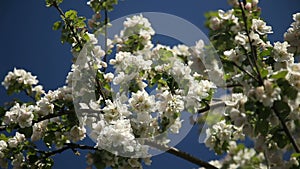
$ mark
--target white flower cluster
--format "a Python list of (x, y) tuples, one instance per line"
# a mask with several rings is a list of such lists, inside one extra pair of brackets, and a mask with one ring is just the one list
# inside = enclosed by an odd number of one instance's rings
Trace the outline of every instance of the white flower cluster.
[(267, 80), (264, 81), (264, 86), (262, 86), (256, 87), (255, 92), (256, 98), (261, 102), (262, 102), (264, 106), (269, 107), (267, 106), (271, 107), (272, 106), (274, 101), (276, 100), (280, 100), (280, 93), (281, 91), (279, 87), (274, 87), (274, 85), (271, 81)]
[(119, 120), (115, 120), (108, 122), (110, 123), (106, 123), (103, 121), (99, 121), (93, 125), (93, 130), (92, 134), (96, 136), (97, 140), (97, 144), (96, 146), (100, 149), (104, 149), (109, 151), (117, 155), (127, 155), (131, 154), (136, 156), (139, 157), (143, 156), (147, 156), (148, 152), (146, 151), (148, 151), (147, 147), (143, 146), (135, 140), (135, 136), (133, 134), (132, 128), (129, 119), (117, 119)]
[(72, 93), (71, 88), (67, 86), (63, 86), (63, 87), (56, 89), (58, 90), (51, 91), (51, 90), (47, 93), (38, 101), (37, 102), (37, 114), (40, 116), (45, 116), (49, 114), (53, 114), (54, 112), (54, 102), (58, 100), (60, 100), (68, 102), (72, 101)]
[(144, 60), (143, 56), (140, 55), (136, 56), (132, 54), (129, 52), (122, 52), (122, 51), (117, 53), (115, 59), (111, 59), (110, 62), (111, 65), (115, 65), (113, 66), (115, 67), (117, 72), (123, 72), (127, 74), (134, 72), (136, 73), (137, 72), (143, 70), (149, 70), (151, 67), (152, 61), (150, 60)]
[(227, 125), (225, 120), (223, 120), (214, 125), (210, 128), (206, 130), (206, 134), (207, 134), (205, 141), (205, 145), (211, 149), (216, 151), (220, 153), (224, 148), (224, 146), (228, 147), (229, 142), (232, 141), (237, 141), (241, 139), (244, 139), (244, 135), (241, 127), (237, 127), (228, 123)]
[[(3, 168), (7, 168), (8, 166), (7, 162), (5, 159), (5, 155), (6, 157), (9, 152), (10, 154), (9, 150), (10, 152), (9, 148), (16, 148), (23, 143), (26, 139), (24, 134), (19, 134), (21, 133), (17, 132), (16, 131), (15, 136), (11, 137), (7, 140), (7, 142), (3, 140), (0, 140), (0, 167)], [(11, 164), (13, 167), (15, 169), (21, 168), (25, 161), (25, 159), (22, 153), (21, 152), (13, 155), (13, 157), (9, 157), (12, 159)]]
[(33, 112), (37, 111), (37, 107), (32, 105), (27, 106), (26, 104), (21, 105), (21, 107), (19, 103), (16, 103), (10, 110), (5, 113), (5, 115), (3, 119), (3, 121), (5, 125), (9, 125), (17, 123), (22, 128), (29, 127), (33, 124), (32, 123), (34, 116)]
[(290, 44), (289, 48), (288, 49), (290, 53), (295, 53), (299, 54), (300, 52), (300, 13), (297, 13), (293, 15), (293, 19), (294, 21), (291, 25), (291, 26), (284, 35), (285, 40)]
[[(204, 42), (202, 41), (197, 42), (195, 47), (190, 48), (184, 45), (175, 46), (171, 49), (170, 47), (161, 45), (154, 46), (151, 41), (151, 36), (155, 33), (148, 20), (141, 15), (128, 18), (124, 23), (125, 28), (121, 31), (120, 36), (116, 36), (112, 43), (117, 46), (115, 57), (110, 59), (109, 62), (115, 70), (115, 74), (102, 72), (97, 70), (103, 76), (103, 80), (114, 85), (112, 91), (117, 99), (112, 100), (104, 97), (101, 95), (98, 101), (90, 100), (82, 100), (78, 99), (79, 108), (83, 117), (80, 121), (91, 130), (90, 136), (97, 141), (97, 148), (107, 150), (115, 154), (128, 156), (144, 157), (148, 156), (148, 146), (144, 146), (144, 139), (148, 139), (153, 140), (157, 136), (162, 134), (157, 141), (166, 145), (169, 141), (165, 132), (179, 133), (182, 123), (180, 115), (185, 109), (193, 113), (197, 112), (203, 105), (200, 101), (210, 96), (215, 86), (212, 82), (206, 80), (191, 67), (196, 59), (200, 60), (200, 58), (192, 58), (190, 50), (198, 55), (203, 54)], [(78, 98), (85, 98), (85, 94), (90, 94), (88, 84), (79, 84), (81, 78), (86, 78), (83, 71), (90, 71), (87, 65), (72, 65), (72, 73), (69, 74), (68, 83), (72, 83), (73, 91), (78, 92)], [(126, 41), (131, 40), (132, 35), (138, 35), (144, 47), (135, 51), (127, 51)], [(154, 82), (157, 86), (155, 90), (151, 92), (147, 89), (152, 86), (151, 82)], [(94, 57), (88, 53), (95, 48), (87, 48), (85, 52), (88, 57)], [(97, 40), (90, 35), (91, 42), (96, 44)], [(167, 78), (173, 79), (173, 82), (167, 82)], [(92, 60), (87, 59), (87, 63), (93, 63)], [(188, 60), (186, 64), (181, 58)], [(153, 78), (158, 73), (158, 79)], [(44, 106), (48, 108), (51, 110), (51, 106)], [(78, 85), (78, 90), (74, 86)], [(76, 141), (80, 137), (75, 137)], [(79, 56), (77, 61), (81, 59)], [(69, 76), (73, 76), (72, 80)]]
[(29, 72), (26, 72), (26, 71), (22, 69), (17, 69), (15, 67), (13, 72), (9, 72), (2, 83), (2, 84), (7, 90), (9, 87), (13, 87), (18, 84), (21, 85), (29, 86), (36, 85), (38, 83), (38, 79), (37, 81), (36, 76), (31, 76), (33, 75)]
[(241, 29), (239, 27), (238, 19), (234, 14), (234, 9), (226, 11), (226, 12), (222, 10), (218, 10), (218, 16), (215, 16), (210, 19), (209, 23), (209, 27), (213, 30), (217, 30), (221, 28), (224, 23), (229, 21), (235, 24), (236, 25), (232, 27), (232, 30), (236, 32)]
[(239, 126), (237, 127), (243, 126), (247, 124), (246, 121), (247, 121), (245, 112), (243, 109), (243, 107), (246, 101), (247, 101), (247, 97), (241, 93), (233, 93), (230, 100), (226, 100), (225, 103), (227, 107), (225, 112), (225, 116), (229, 116), (234, 123), (234, 125)]
[(140, 35), (146, 39), (144, 40), (150, 40), (152, 35), (155, 33), (151, 26), (151, 25), (147, 18), (146, 18), (141, 15), (134, 15), (133, 17), (129, 18), (128, 17), (124, 23), (124, 30), (120, 32), (121, 37), (127, 37), (131, 35), (137, 34)]
[(132, 37), (134, 37), (138, 36), (138, 39), (142, 41), (140, 41), (141, 45), (143, 45), (143, 49), (136, 51), (130, 51), (137, 54), (143, 53), (144, 54), (145, 54), (147, 50), (151, 49), (153, 46), (151, 39), (152, 35), (155, 33), (153, 29), (149, 20), (141, 15), (135, 15), (133, 16), (125, 19), (127, 20), (122, 24), (124, 25), (124, 29), (122, 30), (121, 31), (119, 36), (115, 36), (115, 40), (113, 40), (117, 43), (117, 47), (122, 48), (122, 47), (125, 43), (128, 40)]
[(25, 141), (25, 135), (23, 134), (18, 133), (20, 132), (16, 132), (15, 136), (11, 138), (8, 139), (8, 146), (12, 148), (15, 148), (16, 147), (21, 143)]

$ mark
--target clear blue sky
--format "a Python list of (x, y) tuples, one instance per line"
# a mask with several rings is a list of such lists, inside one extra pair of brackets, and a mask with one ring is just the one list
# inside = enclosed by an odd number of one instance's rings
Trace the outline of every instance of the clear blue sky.
[[(59, 19), (59, 15), (55, 9), (45, 7), (44, 0), (10, 0), (10, 1), (0, 1), (0, 54), (1, 58), (0, 65), (0, 80), (2, 81), (7, 73), (15, 67), (19, 68), (23, 68), (38, 76), (39, 81), (47, 89), (55, 89), (64, 84), (66, 75), (70, 69), (72, 55), (70, 54), (70, 45), (62, 45), (60, 42), (60, 33), (51, 29), (53, 22)], [(204, 27), (204, 14), (206, 11), (229, 8), (225, 0), (133, 0), (127, 0), (118, 2), (120, 3), (110, 15), (111, 20), (130, 14), (142, 12), (162, 12), (172, 14), (183, 18), (194, 24), (206, 33), (208, 32)], [(283, 34), (289, 26), (292, 21), (291, 13), (300, 12), (300, 0), (265, 0), (259, 4), (262, 8), (262, 16), (273, 28), (274, 34), (269, 37), (273, 41), (283, 40)], [(204, 145), (198, 143), (197, 129), (193, 129), (189, 134), (177, 147), (205, 160), (213, 159), (213, 153), (204, 148)], [(196, 168), (194, 165), (168, 154), (163, 154), (153, 158), (153, 163), (151, 167), (145, 167), (158, 169), (167, 168), (179, 169)], [(86, 165), (85, 160), (83, 156), (79, 158), (73, 155), (72, 152), (67, 152), (56, 157), (55, 169), (67, 168), (84, 169)], [(66, 0), (62, 6), (63, 10), (74, 9), (78, 10), (79, 14), (90, 18), (93, 11), (86, 5), (86, 1), (76, 1)], [(6, 95), (3, 87), (0, 87), (0, 105), (12, 98)], [(93, 145), (88, 139), (86, 143)]]

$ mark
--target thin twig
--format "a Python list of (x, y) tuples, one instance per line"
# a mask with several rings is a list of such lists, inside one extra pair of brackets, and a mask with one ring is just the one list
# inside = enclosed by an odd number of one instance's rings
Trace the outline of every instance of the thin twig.
[(75, 27), (74, 29), (73, 25), (70, 24), (66, 18), (64, 13), (60, 7), (58, 6), (56, 2), (55, 3), (54, 1), (52, 6), (54, 6), (57, 10), (61, 16), (62, 16), (65, 23), (70, 29), (72, 34), (80, 48), (81, 50), (83, 47), (83, 45), (82, 45), (80, 40), (75, 31), (74, 32)]
[(253, 79), (258, 82), (259, 82), (259, 78), (258, 80), (256, 77), (246, 70), (241, 66), (240, 66), (234, 62), (233, 61), (225, 60), (223, 61), (228, 62), (230, 63), (234, 66), (238, 68), (240, 70), (245, 73)]
[[(250, 37), (250, 33), (248, 29), (247, 17), (246, 16), (244, 8), (241, 1), (239, 0), (239, 4), (242, 14), (242, 16), (247, 37), (250, 45), (251, 54), (253, 58), (251, 58), (247, 55), (246, 55), (248, 59), (250, 64), (251, 64), (252, 71), (256, 73), (258, 77), (258, 81), (260, 85), (263, 85), (263, 81), (260, 73), (259, 70), (257, 63), (256, 64), (257, 58), (256, 49), (254, 47), (252, 43), (252, 41)], [(256, 72), (254, 69), (255, 66)]]
[[(104, 50), (105, 48), (105, 54), (103, 58), (103, 60), (106, 64), (107, 62), (107, 54), (108, 48), (107, 44), (108, 38), (107, 26), (108, 22), (108, 12), (106, 8), (104, 11), (104, 18), (105, 16), (104, 21), (104, 29), (105, 43)], [(105, 69), (104, 67), (104, 71), (105, 73)]]
[(210, 110), (210, 105), (205, 101), (201, 101), (204, 103), (205, 107), (197, 111), (198, 114), (200, 114), (209, 110)]

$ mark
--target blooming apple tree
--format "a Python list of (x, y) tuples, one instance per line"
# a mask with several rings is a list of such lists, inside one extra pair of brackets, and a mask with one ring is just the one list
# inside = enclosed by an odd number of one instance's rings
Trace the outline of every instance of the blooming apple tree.
[[(218, 168), (263, 168), (299, 168), (300, 152), (299, 144), (300, 106), (300, 64), (295, 61), (300, 52), (300, 12), (293, 15), (294, 22), (284, 35), (285, 41), (271, 44), (268, 40), (268, 34), (273, 33), (272, 28), (260, 18), (260, 10), (257, 0), (229, 0), (232, 9), (226, 11), (220, 10), (206, 14), (211, 44), (206, 44), (200, 38), (193, 47), (180, 44), (172, 47), (152, 42), (155, 32), (148, 19), (140, 15), (129, 17), (124, 21), (122, 30), (112, 39), (107, 38), (107, 30), (110, 26), (108, 14), (118, 2), (117, 0), (90, 0), (88, 4), (94, 12), (92, 18), (87, 21), (74, 10), (64, 11), (59, 7), (63, 0), (46, 0), (46, 6), (57, 9), (62, 19), (54, 23), (53, 29), (61, 31), (61, 41), (72, 44), (73, 63), (65, 85), (53, 91), (44, 91), (43, 86), (39, 85), (37, 77), (22, 69), (15, 69), (7, 74), (2, 84), (9, 94), (24, 92), (32, 101), (15, 100), (0, 108), (1, 133), (0, 138), (0, 168), (51, 168), (54, 162), (51, 157), (70, 149), (79, 156), (79, 149), (89, 151), (86, 157), (88, 168), (107, 168), (141, 168), (145, 165), (151, 165), (151, 153), (150, 149), (154, 148), (180, 157), (201, 167), (213, 169)], [(192, 123), (209, 124), (206, 131), (205, 145), (218, 154), (225, 154), (225, 158), (206, 162), (173, 147), (169, 135), (179, 133), (183, 122), (182, 112), (190, 113)], [(217, 88), (222, 88), (229, 94), (220, 101), (226, 105), (224, 111), (215, 113), (212, 105)], [(94, 141), (95, 145), (83, 145), (78, 143), (88, 136)], [(98, 36), (104, 35), (104, 45), (100, 46)], [(246, 139), (252, 141), (254, 146), (250, 147), (242, 141)], [(217, 54), (222, 67), (213, 56)]]

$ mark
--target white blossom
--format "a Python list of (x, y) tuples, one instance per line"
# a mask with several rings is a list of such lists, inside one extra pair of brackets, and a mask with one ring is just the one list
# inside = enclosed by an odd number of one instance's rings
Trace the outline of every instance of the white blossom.
[(176, 54), (178, 56), (189, 56), (190, 55), (189, 48), (188, 46), (180, 44), (181, 45), (174, 46), (172, 50), (174, 54)]
[(289, 45), (287, 42), (282, 42), (284, 43), (279, 42), (275, 42), (274, 45), (273, 54), (273, 58), (274, 56), (275, 61), (282, 62), (286, 61), (287, 62), (292, 61), (293, 63), (293, 54), (292, 54), (287, 51), (287, 49)]
[(169, 128), (172, 133), (174, 133), (178, 134), (179, 133), (179, 129), (181, 128), (183, 120), (180, 120), (179, 116), (178, 118), (176, 118), (174, 122), (170, 127), (171, 128)]
[(107, 82), (111, 82), (113, 80), (114, 76), (114, 74), (110, 73), (106, 73), (105, 75), (104, 73), (104, 78)]
[(235, 42), (239, 45), (243, 45), (241, 46), (247, 45), (245, 44), (249, 41), (248, 40), (247, 36), (239, 32), (238, 33), (235, 37)]
[(104, 117), (107, 121), (116, 120), (123, 116), (127, 117), (127, 116), (131, 115), (131, 113), (128, 109), (126, 104), (123, 104), (119, 101), (121, 100), (114, 100), (113, 102), (110, 100), (106, 100), (106, 105), (102, 110), (104, 113)]
[(135, 93), (132, 93), (132, 97), (129, 99), (129, 103), (130, 105), (135, 111), (140, 112), (152, 112), (156, 110), (155, 105), (155, 96), (153, 95), (149, 96), (149, 95), (144, 89), (143, 91), (139, 90)]
[(288, 50), (290, 53), (294, 53), (299, 54), (300, 52), (300, 22), (299, 17), (300, 19), (300, 13), (297, 13), (293, 15), (293, 19), (294, 21), (291, 25), (291, 26), (284, 35), (284, 39), (288, 42), (290, 46), (289, 45)]
[(159, 99), (160, 99), (157, 103), (157, 105), (158, 111), (167, 113), (165, 114), (168, 118), (172, 118), (173, 117), (175, 112), (180, 112), (184, 110), (184, 104), (183, 97), (179, 95), (172, 95), (169, 91), (165, 91), (162, 93), (158, 94)]
[(11, 138), (8, 139), (8, 144), (10, 148), (14, 148), (18, 146), (18, 145), (24, 141), (25, 141), (25, 135), (23, 134), (18, 133), (20, 132), (16, 132), (15, 136)]
[(147, 18), (145, 18), (141, 15), (136, 15), (130, 18), (126, 18), (126, 20), (124, 23), (125, 30), (121, 31), (121, 37), (125, 36), (129, 36), (133, 34), (139, 34), (147, 40), (150, 40), (151, 36), (154, 35), (154, 31), (152, 28), (150, 23)]
[(54, 109), (54, 105), (51, 102), (47, 97), (43, 97), (42, 99), (37, 102), (38, 110), (37, 112), (39, 112), (37, 113), (43, 116), (50, 114), (53, 114)]
[(256, 31), (258, 34), (263, 35), (273, 33), (272, 28), (271, 26), (267, 26), (265, 22), (259, 19), (252, 19), (252, 27), (251, 25), (252, 30)]
[(33, 128), (33, 131), (31, 137), (31, 141), (34, 141), (32, 142), (40, 140), (43, 136), (46, 130), (46, 128), (48, 123), (45, 119), (45, 121), (42, 121), (34, 124), (32, 128)]
[(98, 41), (94, 34), (88, 33), (87, 34), (89, 38), (89, 42), (93, 44), (97, 44), (98, 42)]
[(4, 158), (4, 150), (5, 152), (8, 146), (6, 142), (2, 140), (0, 140), (0, 159)]
[(227, 10), (229, 11), (225, 12), (222, 10), (218, 10), (218, 14), (221, 19), (226, 20), (232, 19), (234, 17), (233, 12), (235, 10), (231, 9), (233, 10)]
[(227, 106), (232, 106), (232, 107), (236, 106), (239, 102), (245, 103), (247, 101), (247, 97), (244, 95), (242, 94), (244, 93), (232, 93), (230, 100), (226, 100), (225, 103)]
[(73, 126), (70, 131), (69, 134), (70, 139), (72, 142), (76, 142), (80, 140), (83, 140), (84, 139), (86, 135), (85, 136), (86, 132), (86, 129), (84, 127), (74, 126)]
[(224, 55), (227, 56), (229, 60), (234, 62), (238, 64), (238, 65), (242, 65), (241, 64), (246, 58), (246, 56), (239, 53), (240, 52), (238, 48), (234, 49), (232, 49), (230, 50), (224, 51)]
[(287, 77), (287, 78), (293, 86), (295, 86), (299, 91), (300, 89), (300, 64), (298, 63), (293, 63), (295, 64), (290, 64), (288, 67), (289, 73)]
[(25, 161), (25, 159), (22, 153), (17, 153), (19, 154), (14, 154), (13, 159), (11, 162), (11, 163), (13, 167), (13, 169), (18, 169), (22, 168), (22, 165)]
[(262, 102), (264, 106), (272, 106), (274, 101), (275, 100), (279, 100), (280, 98), (280, 88), (275, 88), (273, 87), (273, 83), (267, 80), (264, 81), (264, 86), (260, 86), (256, 88), (255, 93), (258, 100)]
[(212, 17), (209, 22), (210, 23), (209, 26), (212, 30), (218, 30), (220, 28), (222, 21), (217, 17)]

